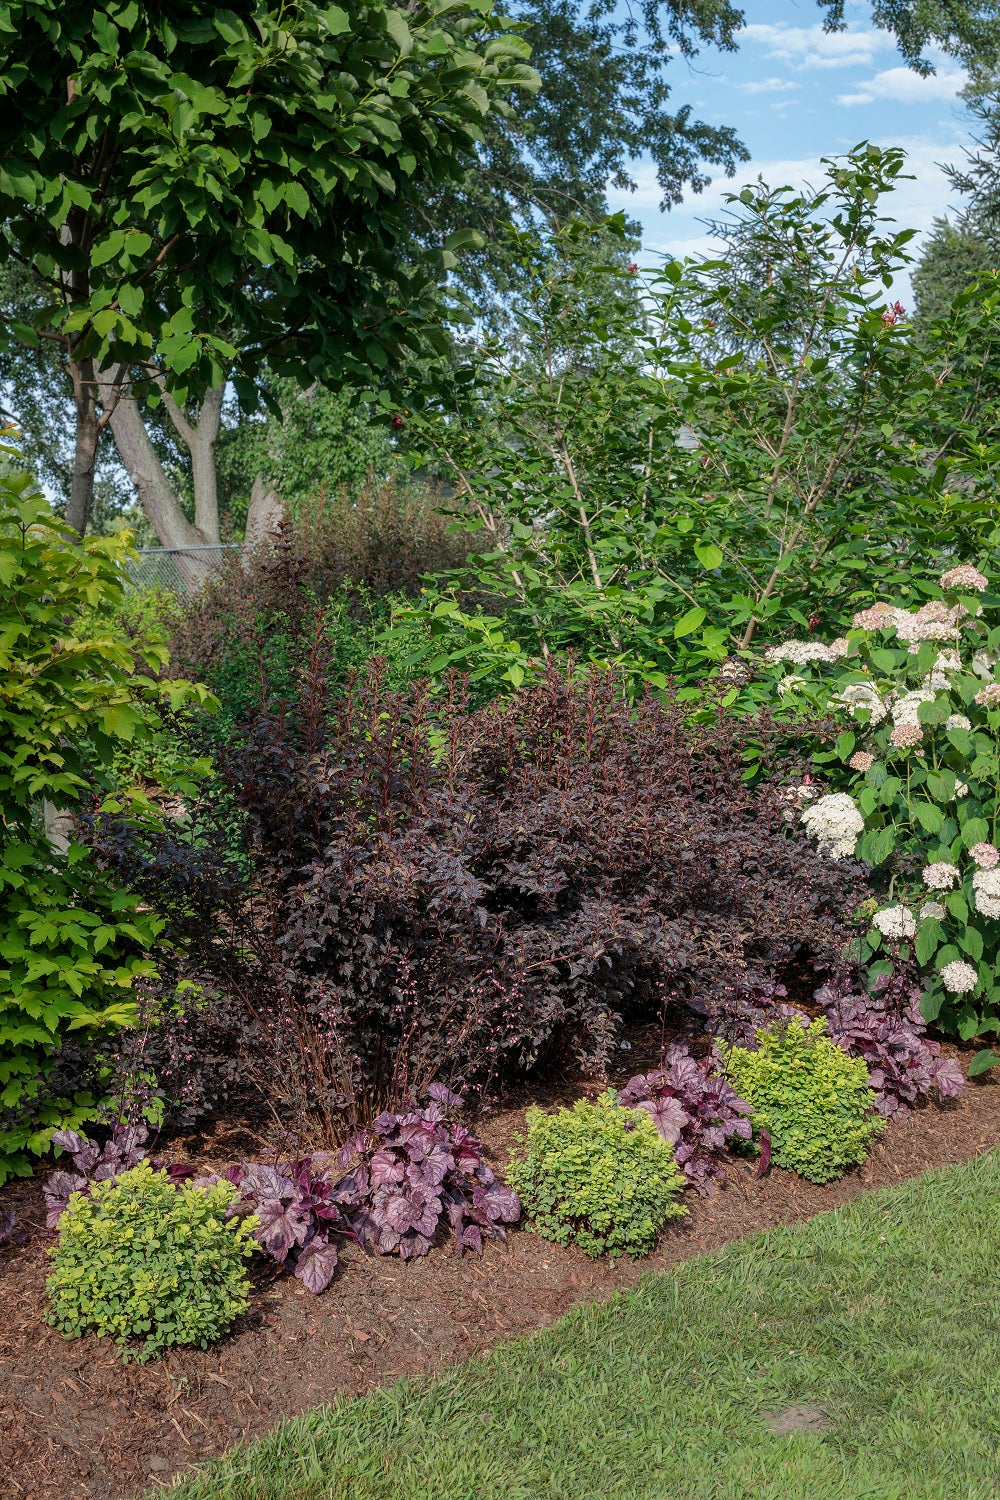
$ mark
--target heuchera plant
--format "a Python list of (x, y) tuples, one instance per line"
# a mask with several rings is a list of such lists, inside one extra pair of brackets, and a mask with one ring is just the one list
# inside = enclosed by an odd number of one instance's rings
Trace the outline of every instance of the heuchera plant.
[(446, 1217), (460, 1248), (482, 1253), (484, 1238), (504, 1238), (503, 1224), (516, 1222), (522, 1213), (517, 1193), (499, 1181), (482, 1159), (482, 1146), (468, 1131), (448, 1119), (448, 1111), (460, 1107), (463, 1099), (441, 1085), (430, 1085), (431, 1105), (402, 1114), (382, 1114), (343, 1147), (338, 1158), (340, 1165), (356, 1164), (339, 1185), (344, 1201), (350, 1203), (351, 1225), (365, 1246), (382, 1254), (398, 1253), (403, 1259), (428, 1253), (439, 1223)]
[[(461, 1097), (440, 1085), (430, 1085), (430, 1105), (399, 1114), (384, 1113), (334, 1155), (323, 1152), (308, 1158), (275, 1164), (244, 1163), (194, 1181), (203, 1187), (224, 1179), (239, 1189), (230, 1213), (258, 1217), (253, 1237), (262, 1253), (289, 1269), (314, 1294), (328, 1287), (339, 1261), (334, 1236), (344, 1235), (371, 1252), (409, 1257), (427, 1254), (443, 1221), (447, 1220), (460, 1249), (482, 1253), (485, 1239), (504, 1239), (504, 1224), (518, 1221), (522, 1209), (516, 1192), (499, 1181), (483, 1160), (481, 1143), (449, 1115), (464, 1103)], [(47, 1224), (54, 1228), (73, 1191), (88, 1192), (91, 1182), (117, 1176), (145, 1158), (146, 1129), (120, 1127), (104, 1148), (72, 1132), (60, 1132), (59, 1145), (73, 1156), (75, 1171), (54, 1172), (46, 1186)], [(166, 1169), (177, 1184), (194, 1176), (192, 1167), (176, 1163)]]
[(964, 1074), (956, 1061), (942, 1056), (940, 1046), (925, 1036), (926, 1027), (919, 1008), (920, 991), (902, 976), (878, 978), (874, 994), (847, 994), (832, 986), (823, 986), (815, 997), (825, 1007), (830, 1037), (852, 1056), (862, 1057), (868, 1066), (870, 1083), (875, 1093), (875, 1109), (888, 1119), (901, 1120), (908, 1115), (910, 1106), (921, 1102), (935, 1094), (942, 1099), (956, 1096), (965, 1086)]
[(661, 1136), (674, 1146), (674, 1158), (692, 1184), (701, 1192), (713, 1194), (717, 1182), (725, 1181), (725, 1171), (715, 1155), (733, 1138), (750, 1141), (753, 1129), (748, 1118), (753, 1109), (725, 1079), (713, 1073), (710, 1058), (695, 1060), (684, 1046), (676, 1044), (667, 1049), (661, 1069), (632, 1078), (618, 1096), (621, 1106), (644, 1109), (651, 1115)]

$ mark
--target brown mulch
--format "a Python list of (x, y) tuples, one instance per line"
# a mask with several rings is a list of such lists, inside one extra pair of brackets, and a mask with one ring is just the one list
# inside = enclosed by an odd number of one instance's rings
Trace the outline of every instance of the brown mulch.
[[(366, 1257), (349, 1247), (330, 1291), (316, 1299), (289, 1277), (267, 1285), (236, 1332), (208, 1350), (173, 1355), (145, 1366), (122, 1365), (111, 1344), (91, 1338), (70, 1342), (44, 1324), (46, 1248), (53, 1238), (40, 1233), (26, 1247), (0, 1252), (0, 1491), (6, 1500), (29, 1495), (34, 1500), (106, 1500), (141, 1493), (310, 1407), (465, 1359), (492, 1344), (549, 1323), (579, 1300), (599, 1298), (635, 1283), (645, 1266), (656, 1271), (751, 1233), (808, 1217), (860, 1194), (936, 1167), (964, 1161), (1000, 1143), (1000, 1089), (994, 1082), (975, 1082), (953, 1104), (916, 1111), (902, 1124), (892, 1125), (863, 1168), (823, 1188), (778, 1170), (759, 1180), (751, 1163), (730, 1163), (727, 1184), (714, 1199), (689, 1198), (690, 1216), (671, 1225), (649, 1261), (591, 1261), (576, 1249), (555, 1247), (525, 1231), (512, 1232), (506, 1245), (489, 1244), (483, 1257), (459, 1257), (442, 1247), (418, 1262)], [(479, 1119), (478, 1130), (500, 1169), (524, 1111), (511, 1109)], [(38, 1182), (13, 1184), (0, 1194), (0, 1203), (37, 1222), (43, 1219)], [(229, 1130), (201, 1143), (204, 1160), (233, 1159), (246, 1149)], [(567, 1079), (561, 1094), (548, 1090), (545, 1103), (570, 1102), (585, 1086)], [(627, 1059), (629, 1072), (647, 1063), (641, 1044)]]

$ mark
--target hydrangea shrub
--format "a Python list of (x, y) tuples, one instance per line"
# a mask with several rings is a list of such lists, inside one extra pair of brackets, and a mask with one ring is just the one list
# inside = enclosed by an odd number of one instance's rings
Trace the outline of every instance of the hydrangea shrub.
[[(793, 693), (784, 695), (785, 707), (834, 712), (844, 721), (835, 745), (813, 755), (828, 785), (807, 787), (800, 819), (824, 853), (835, 859), (857, 858), (873, 868), (885, 894), (880, 909), (873, 912), (866, 945), (877, 973), (914, 959), (924, 970), (925, 988), (920, 1001), (922, 1016), (965, 1040), (992, 1036), (1000, 1027), (1000, 745), (1000, 599), (980, 570), (962, 563), (942, 573), (934, 596), (915, 609), (880, 601), (856, 613), (847, 635), (827, 645), (818, 641), (787, 642), (768, 651), (772, 663), (794, 663), (798, 679)], [(986, 1048), (972, 1061), (971, 1073), (991, 1065), (997, 1058)]]
[(593, 1258), (605, 1253), (639, 1256), (650, 1253), (666, 1221), (687, 1211), (679, 1200), (685, 1180), (676, 1163), (672, 1146), (660, 1135), (650, 1112), (620, 1108), (615, 1091), (608, 1091), (594, 1103), (581, 1099), (573, 1107), (546, 1114), (536, 1107), (527, 1111), (525, 1154), (512, 1159), (508, 1174), (535, 1231), (558, 1244), (575, 1243)]
[(725, 1070), (735, 1090), (752, 1105), (755, 1135), (769, 1137), (772, 1163), (820, 1184), (830, 1181), (863, 1161), (872, 1143), (885, 1128), (885, 1119), (873, 1111), (876, 1101), (864, 1059), (850, 1057), (829, 1038), (824, 1017), (808, 1023), (803, 1020), (760, 1030), (755, 1050), (736, 1047), (723, 1051)]
[(246, 1264), (253, 1248), (254, 1219), (228, 1216), (238, 1191), (228, 1182), (175, 1186), (165, 1172), (156, 1172), (146, 1161), (117, 1176), (93, 1183), (88, 1196), (73, 1194), (61, 1219), (59, 1242), (49, 1251), (53, 1264), (47, 1283), (50, 1306), (49, 1321), (71, 1338), (91, 1333), (114, 1338), (124, 1359), (146, 1360), (177, 1346), (206, 1347), (222, 1335), (249, 1304), (250, 1285)]

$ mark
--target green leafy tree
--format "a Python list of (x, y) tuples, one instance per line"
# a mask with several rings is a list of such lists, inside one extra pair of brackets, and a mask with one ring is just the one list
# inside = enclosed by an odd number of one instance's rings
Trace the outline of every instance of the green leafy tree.
[(945, 218), (936, 218), (911, 277), (914, 293), (914, 315), (919, 325), (947, 318), (956, 298), (985, 275), (1000, 268), (998, 249), (975, 225), (972, 220), (964, 218), (954, 224)]
[[(390, 368), (400, 353), (435, 335), (438, 266), (406, 259), (409, 206), (417, 193), (464, 170), (493, 101), (535, 80), (522, 60), (528, 48), (483, 0), (437, 0), (415, 12), (371, 2), (351, 12), (303, 0), (292, 6), (260, 0), (242, 13), (193, 0), (181, 7), (121, 0), (61, 6), (57, 15), (44, 0), (10, 0), (0, 6), (0, 252), (30, 270), (45, 300), (32, 324), (7, 323), (7, 335), (32, 345), (45, 338), (58, 343), (73, 382), (77, 438), (67, 520), (82, 534), (89, 515), (96, 447), (102, 426), (110, 425), (129, 473), (161, 538), (169, 545), (198, 545), (218, 527), (213, 457), (226, 379), (249, 398), (266, 360), (277, 373), (333, 380)], [(138, 397), (162, 401), (198, 475), (193, 526), (177, 503), (144, 428)]]
[(121, 541), (92, 537), (79, 546), (25, 477), (0, 477), (0, 983), (0, 1179), (29, 1170), (30, 1155), (46, 1151), (53, 1129), (94, 1118), (99, 1101), (87, 1088), (70, 1086), (59, 1070), (59, 1048), (70, 1039), (83, 1044), (131, 1023), (135, 1012), (132, 985), (154, 971), (149, 955), (163, 926), (155, 915), (101, 875), (85, 845), (72, 838), (46, 836), (57, 815), (91, 807), (113, 784), (112, 763), (116, 750), (147, 738), (157, 722), (157, 704), (208, 700), (207, 691), (156, 678), (166, 659), (163, 648), (149, 642), (136, 656), (114, 627), (114, 614), (124, 594)]
[(897, 578), (929, 549), (968, 543), (989, 521), (983, 502), (1000, 471), (991, 432), (984, 444), (979, 412), (949, 408), (942, 392), (973, 319), (990, 320), (993, 301), (976, 303), (926, 345), (918, 343), (892, 303), (891, 287), (911, 235), (886, 221), (881, 204), (904, 168), (902, 153), (863, 145), (845, 159), (828, 163), (827, 181), (807, 194), (756, 184), (732, 200), (734, 242), (746, 261), (767, 264), (767, 275), (748, 287), (732, 276), (729, 258), (670, 266), (645, 281), (589, 263), (588, 231), (575, 227), (557, 235), (558, 252), (528, 234), (517, 242), (530, 265), (531, 291), (519, 307), (517, 338), (478, 340), (442, 403), (413, 411), (429, 450), (447, 465), (486, 546), (456, 583), (496, 602), (487, 618), (469, 611), (461, 594), (437, 597), (401, 620), (426, 626), (430, 667), (470, 662), (494, 683), (518, 684), (554, 651), (572, 649), (578, 658), (614, 663), (655, 684), (671, 671), (694, 677), (728, 653), (808, 625), (812, 616), (837, 621), (868, 577)]

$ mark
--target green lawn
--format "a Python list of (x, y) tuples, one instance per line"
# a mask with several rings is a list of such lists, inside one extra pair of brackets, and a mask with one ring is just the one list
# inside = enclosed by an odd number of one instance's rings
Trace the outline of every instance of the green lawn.
[[(743, 1500), (959, 1500), (1000, 1495), (1000, 1154), (871, 1196), (806, 1224), (758, 1236), (644, 1282), (636, 1292), (580, 1308), (542, 1334), (505, 1347), (427, 1383), (408, 1384), (311, 1412), (169, 1492), (175, 1500), (369, 1500), (591, 1500)], [(821, 1409), (832, 1421), (828, 1430), (773, 1434), (764, 1416), (798, 1405)]]

